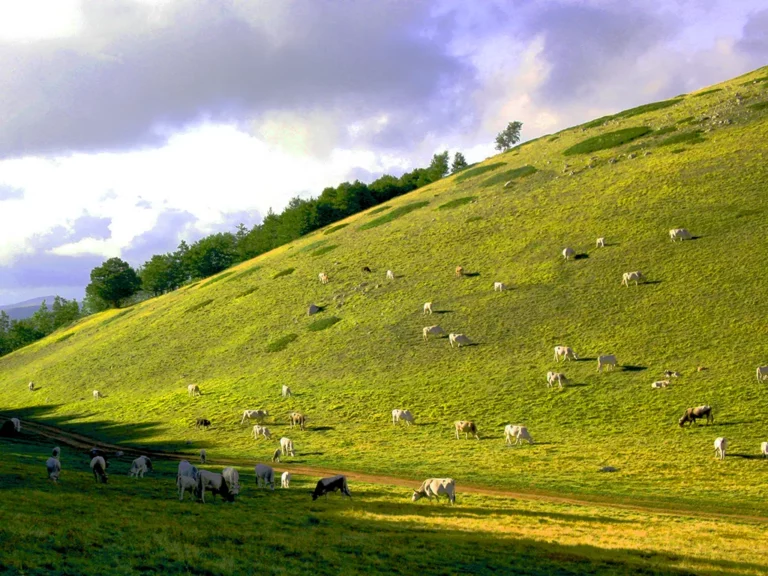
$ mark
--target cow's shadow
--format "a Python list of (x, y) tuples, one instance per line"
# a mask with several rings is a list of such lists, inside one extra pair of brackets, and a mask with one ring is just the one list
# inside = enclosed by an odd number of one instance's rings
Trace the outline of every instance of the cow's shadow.
[[(324, 452), (309, 452), (305, 453), (301, 453), (302, 456), (320, 456), (324, 455)], [(290, 462), (294, 462), (299, 463), (299, 461), (297, 460), (293, 460)]]
[(588, 253), (580, 253), (575, 255), (574, 255), (573, 259), (576, 260), (581, 260), (590, 258)]
[(731, 453), (727, 453), (725, 458), (730, 458), (732, 457), (753, 460), (765, 459), (765, 456), (758, 454), (751, 454)]
[(433, 314), (438, 314), (440, 315), (452, 313), (455, 311), (451, 310), (435, 310), (434, 309)]
[(627, 365), (623, 365), (622, 367), (622, 371), (631, 372), (637, 372), (647, 370), (647, 366)]
[(754, 421), (745, 421), (725, 422), (721, 422), (713, 423), (712, 425), (717, 427), (732, 426), (748, 424), (752, 424), (758, 422), (753, 420)]
[(331, 426), (318, 426), (307, 429), (310, 431), (316, 431), (320, 432), (332, 430), (335, 430), (335, 427)]
[(654, 285), (662, 283), (662, 280), (647, 280), (642, 283), (644, 285)]
[(576, 362), (592, 362), (597, 360), (597, 358), (595, 357), (581, 357), (577, 359)]
[(479, 277), (481, 274), (478, 272), (464, 272), (463, 276), (465, 277), (472, 278)]
[(579, 387), (586, 387), (589, 385), (585, 383), (572, 383), (570, 382), (566, 384), (565, 383), (564, 388)]

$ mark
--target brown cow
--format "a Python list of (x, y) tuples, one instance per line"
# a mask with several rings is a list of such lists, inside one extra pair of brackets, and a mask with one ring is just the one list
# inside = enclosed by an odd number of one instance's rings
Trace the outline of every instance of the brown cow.
[(290, 424), (292, 428), (296, 425), (300, 426), (300, 430), (305, 430), (306, 416), (300, 413), (296, 412), (292, 412), (289, 417)]
[(462, 266), (457, 266), (455, 270), (455, 276), (458, 277), (462, 277), (464, 273), (464, 270)]
[(714, 418), (711, 406), (707, 405), (686, 409), (684, 415), (680, 418), (679, 423), (680, 427), (683, 427), (686, 422), (690, 424), (695, 423), (698, 418), (706, 418), (707, 424), (714, 423)]

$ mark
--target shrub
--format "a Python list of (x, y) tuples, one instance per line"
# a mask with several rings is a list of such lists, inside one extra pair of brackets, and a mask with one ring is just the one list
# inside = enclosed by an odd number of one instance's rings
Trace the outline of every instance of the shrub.
[(208, 299), (194, 305), (190, 307), (185, 310), (185, 313), (189, 313), (194, 312), (203, 308), (207, 306), (213, 302), (213, 299)]
[(659, 147), (679, 144), (692, 144), (704, 142), (706, 140), (701, 135), (701, 131), (697, 130), (686, 132), (684, 132), (667, 138), (658, 143)]
[(749, 105), (749, 108), (758, 111), (764, 110), (768, 108), (768, 101), (763, 101), (765, 102), (761, 102)]
[(270, 353), (284, 350), (289, 344), (297, 339), (299, 335), (292, 333), (281, 337), (268, 343), (265, 348), (265, 351)]
[(449, 209), (461, 206), (470, 203), (478, 197), (474, 196), (466, 196), (468, 197), (463, 197), (455, 199), (439, 206), (438, 209), (440, 210)]
[(692, 95), (692, 97), (696, 98), (711, 94), (722, 91), (722, 88), (714, 88), (716, 89), (705, 90), (707, 91), (697, 93)]
[(415, 202), (398, 207), (393, 210), (389, 213), (364, 224), (358, 228), (364, 230), (376, 227), (392, 221), (413, 211), (428, 205), (429, 201), (423, 201), (419, 202)]
[(696, 118), (693, 116), (688, 116), (676, 122), (677, 125), (688, 123), (694, 120)]
[(514, 180), (528, 176), (538, 171), (534, 166), (526, 165), (515, 169), (508, 170), (490, 177), (481, 183), (481, 187), (487, 187), (508, 182), (509, 180)]
[(308, 330), (313, 331), (320, 331), (328, 328), (338, 323), (341, 319), (332, 315), (331, 317), (323, 318), (315, 321), (308, 325)]
[(584, 129), (592, 128), (601, 126), (611, 120), (628, 118), (645, 113), (669, 107), (681, 102), (683, 98), (679, 97), (674, 99), (647, 104), (626, 110), (613, 115), (604, 116), (579, 126)]
[(321, 256), (334, 250), (339, 247), (337, 246), (339, 245), (328, 245), (330, 246), (325, 246), (318, 249), (313, 252), (312, 252), (311, 256), (316, 257)]
[(239, 280), (243, 279), (255, 273), (261, 269), (261, 266), (254, 266), (230, 278), (228, 281)]
[(553, 142), (559, 139), (561, 137), (556, 135), (548, 139), (548, 142)]
[(391, 208), (391, 206), (389, 205), (386, 205), (379, 207), (368, 212), (368, 215), (372, 215), (380, 213), (387, 210)]
[(647, 134), (653, 130), (649, 127), (645, 126), (639, 126), (606, 133), (590, 138), (579, 143), (565, 150), (563, 154), (567, 156), (578, 154), (586, 154), (601, 150), (617, 147)]
[(67, 340), (75, 335), (75, 334), (76, 333), (72, 332), (59, 337), (56, 341), (57, 343), (66, 341)]
[(654, 131), (652, 135), (656, 137), (664, 135), (669, 133), (676, 132), (677, 130), (676, 126), (667, 126)]
[(273, 280), (274, 279), (292, 274), (295, 270), (295, 268), (288, 268), (286, 269), (281, 271), (277, 273), (273, 276)]
[(231, 276), (236, 272), (232, 271), (228, 271), (230, 272), (224, 272), (213, 278), (204, 284), (204, 286), (208, 286), (212, 284), (220, 281), (225, 279), (230, 276)]
[(235, 299), (238, 299), (247, 296), (251, 294), (257, 290), (257, 287), (252, 287), (248, 289), (243, 291), (235, 296)]
[(505, 166), (505, 164), (500, 162), (496, 162), (488, 165), (476, 167), (477, 168), (466, 169), (461, 172), (456, 176), (455, 180), (457, 183), (474, 177), (479, 176), (485, 173), (496, 169), (500, 167)]
[(311, 243), (301, 248), (297, 253), (302, 253), (314, 250), (321, 246), (326, 244), (331, 241), (327, 239), (322, 239)]
[[(328, 235), (349, 226), (349, 223), (344, 223), (332, 227), (323, 232), (324, 235)], [(389, 207), (384, 207), (387, 208)]]

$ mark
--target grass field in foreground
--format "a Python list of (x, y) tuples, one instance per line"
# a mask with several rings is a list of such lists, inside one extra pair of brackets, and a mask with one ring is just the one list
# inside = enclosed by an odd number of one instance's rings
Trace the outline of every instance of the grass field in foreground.
[[(768, 205), (768, 112), (758, 105), (768, 99), (763, 70), (719, 85), (720, 91), (636, 110), (531, 142), (392, 202), (386, 213), (362, 213), (336, 225), (332, 240), (321, 231), (237, 267), (225, 280), (202, 282), (124, 310), (104, 312), (0, 360), (0, 411), (76, 429), (112, 442), (193, 451), (205, 446), (212, 455), (268, 459), (283, 434), (293, 438), (299, 460), (308, 465), (409, 477), (451, 476), (465, 483), (691, 508), (768, 514), (765, 480), (768, 462), (758, 457), (760, 442), (768, 440), (767, 385), (755, 381), (755, 367), (767, 363), (765, 264)], [(585, 155), (564, 155), (564, 151), (597, 136), (639, 126), (654, 129), (629, 143)], [(563, 391), (547, 389), (544, 377), (553, 368), (552, 347), (571, 345), (583, 360), (559, 365), (571, 382)], [(275, 441), (254, 441), (239, 419), (244, 409), (268, 408)], [(422, 327), (431, 324), (466, 334), (477, 346), (451, 350), (446, 339), (421, 340)], [(685, 408), (706, 403), (714, 407), (715, 425), (680, 429), (676, 423)], [(505, 448), (502, 429), (508, 423), (528, 425), (536, 445)], [(537, 169), (508, 188), (482, 185), (499, 173), (528, 166)], [(462, 418), (476, 421), (482, 441), (455, 441), (451, 424)], [(419, 425), (394, 429), (389, 418), (392, 408), (409, 408)], [(680, 127), (675, 135), (697, 132), (700, 142), (661, 146), (672, 124)], [(309, 430), (300, 433), (287, 427), (287, 414), (294, 409), (308, 414)], [(595, 357), (615, 353), (621, 366), (616, 372), (597, 374)], [(619, 286), (623, 271), (642, 270), (650, 282), (628, 288)], [(650, 389), (666, 368), (684, 373), (667, 390)], [(722, 463), (714, 459), (713, 440), (720, 435), (730, 439), (729, 455)], [(672, 244), (666, 231), (686, 226), (697, 239)], [(438, 207), (469, 195), (477, 200), (445, 211)], [(567, 245), (583, 257), (566, 263), (559, 254)], [(214, 422), (207, 432), (192, 429), (197, 416)], [(204, 395), (192, 399), (186, 392), (189, 383), (198, 383)], [(433, 301), (435, 314), (425, 319), (420, 312), (425, 301)], [(305, 315), (310, 302), (325, 308), (319, 315)], [(511, 290), (494, 294), (493, 281), (505, 282)], [(283, 383), (294, 389), (293, 398), (280, 398)], [(594, 249), (597, 236), (607, 237), (607, 248)], [(99, 389), (106, 398), (94, 403), (91, 390)], [(318, 283), (320, 270), (329, 273), (329, 284)], [(31, 394), (25, 385), (32, 379), (41, 389)], [(337, 246), (328, 254), (312, 255), (327, 245)], [(457, 264), (471, 274), (454, 278)], [(395, 271), (395, 281), (384, 279), (387, 268)], [(616, 473), (599, 473), (602, 466), (616, 467)]]
[[(3, 490), (3, 521), (0, 525), (0, 574), (131, 574), (136, 573), (181, 574), (430, 574), (461, 573), (484, 574), (762, 574), (768, 569), (764, 551), (768, 545), (765, 527), (744, 521), (653, 514), (580, 506), (549, 504), (461, 494), (460, 487), (456, 506), (411, 501), (406, 489), (351, 482), (352, 500), (342, 499), (336, 494), (312, 502), (309, 494), (317, 478), (294, 477), (290, 490), (257, 490), (252, 468), (240, 468), (242, 492), (233, 505), (207, 497), (207, 503), (179, 502), (175, 490), (176, 462), (154, 461), (156, 470), (143, 479), (127, 478), (130, 459), (112, 460), (108, 485), (96, 484), (89, 470), (87, 455), (63, 448), (61, 484), (55, 485), (46, 480), (44, 463), (50, 452), (49, 444), (0, 441), (0, 480)], [(214, 463), (205, 468), (220, 470)]]

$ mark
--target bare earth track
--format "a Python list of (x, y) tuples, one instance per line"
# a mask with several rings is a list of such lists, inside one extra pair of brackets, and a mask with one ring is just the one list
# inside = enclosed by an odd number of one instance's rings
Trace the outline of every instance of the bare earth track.
[[(567, 497), (537, 492), (513, 491), (461, 483), (461, 492), (523, 500), (582, 506), (595, 506), (653, 514), (724, 519), (756, 523), (768, 523), (768, 517), (738, 514), (721, 513), (708, 511), (704, 512), (682, 508), (657, 508), (635, 504), (621, 503), (598, 497), (591, 499)], [(59, 428), (30, 421), (22, 421), (24, 430), (29, 430), (40, 436), (71, 447), (87, 451), (94, 447), (115, 451), (120, 450), (127, 454), (145, 454), (154, 458), (173, 460), (181, 460), (191, 458), (188, 454), (134, 448), (101, 442), (87, 436), (63, 430)], [(419, 480), (316, 467), (283, 464), (273, 467), (278, 471), (289, 471), (295, 474), (314, 476), (327, 476), (341, 473), (351, 479), (366, 483), (399, 486), (410, 489), (419, 484)], [(251, 467), (259, 462), (240, 459), (217, 459), (215, 463), (245, 467)]]

